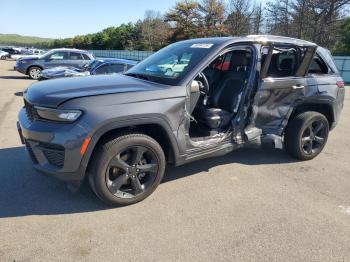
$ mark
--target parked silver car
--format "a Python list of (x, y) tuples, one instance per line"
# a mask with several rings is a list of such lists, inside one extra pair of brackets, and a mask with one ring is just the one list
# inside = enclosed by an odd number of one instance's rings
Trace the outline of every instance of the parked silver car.
[(9, 53), (8, 53), (4, 51), (0, 50), (0, 58), (1, 60), (5, 60), (5, 59), (10, 57)]

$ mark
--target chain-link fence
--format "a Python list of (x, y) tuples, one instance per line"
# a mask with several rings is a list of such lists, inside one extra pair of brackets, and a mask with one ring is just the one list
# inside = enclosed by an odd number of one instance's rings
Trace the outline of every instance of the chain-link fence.
[(346, 83), (350, 83), (350, 56), (335, 56), (334, 59), (338, 69), (343, 78)]
[(138, 51), (118, 50), (87, 50), (90, 52), (96, 57), (103, 57), (124, 59), (128, 59), (133, 60), (140, 61), (146, 58), (152, 54), (154, 53), (150, 51)]

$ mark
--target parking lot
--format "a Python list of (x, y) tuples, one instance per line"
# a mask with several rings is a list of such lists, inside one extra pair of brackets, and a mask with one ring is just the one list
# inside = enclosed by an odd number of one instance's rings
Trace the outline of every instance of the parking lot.
[(0, 216), (0, 261), (145, 261), (350, 261), (350, 120), (350, 89), (347, 89), (345, 105), (339, 125), (330, 135), (328, 143), (323, 153), (314, 160), (306, 162), (297, 162), (281, 150), (265, 149), (241, 149), (223, 157), (204, 160), (176, 168), (169, 167), (163, 182), (155, 192), (143, 202), (130, 206), (118, 208), (108, 208), (92, 193), (86, 183), (77, 193), (71, 193), (62, 182), (39, 174), (33, 169), (17, 134), (16, 125), (17, 114), (22, 105), (22, 91), (34, 81), (12, 70), (14, 61), (0, 61)]

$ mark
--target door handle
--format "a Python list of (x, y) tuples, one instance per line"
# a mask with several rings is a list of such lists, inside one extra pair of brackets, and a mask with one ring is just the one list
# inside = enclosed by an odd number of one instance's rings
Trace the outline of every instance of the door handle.
[(302, 89), (306, 86), (300, 85), (295, 85), (291, 87), (294, 89)]

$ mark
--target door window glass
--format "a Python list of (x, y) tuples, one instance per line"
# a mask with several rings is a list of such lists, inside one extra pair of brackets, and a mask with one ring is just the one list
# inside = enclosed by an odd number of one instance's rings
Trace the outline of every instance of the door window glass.
[(109, 69), (109, 65), (103, 65), (101, 66), (97, 69), (96, 69), (95, 73), (99, 75), (100, 74), (108, 74), (109, 70), (108, 67)]
[(298, 54), (297, 50), (293, 48), (294, 49), (274, 49), (273, 52), (270, 63), (267, 75), (267, 77), (273, 77), (277, 78), (282, 77), (287, 77), (294, 76), (297, 70), (300, 65), (300, 63), (298, 63)]
[(63, 60), (65, 57), (66, 53), (64, 52), (56, 52), (52, 54), (49, 56), (50, 61), (51, 60)]
[(125, 64), (111, 64), (109, 67), (109, 73), (123, 73), (125, 70)]
[(69, 60), (83, 60), (82, 55), (80, 53), (74, 52), (70, 52), (69, 56)]

